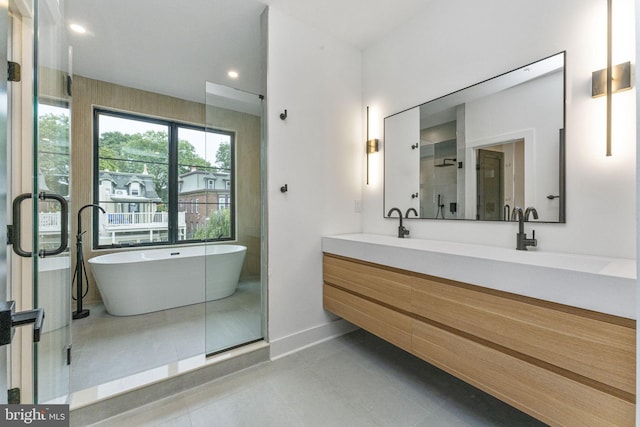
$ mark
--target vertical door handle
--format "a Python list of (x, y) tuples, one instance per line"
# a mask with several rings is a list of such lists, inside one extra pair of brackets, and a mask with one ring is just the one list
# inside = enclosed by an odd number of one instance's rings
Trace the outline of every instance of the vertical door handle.
[[(61, 206), (61, 221), (60, 244), (56, 249), (50, 250), (40, 250), (37, 254), (41, 257), (56, 255), (65, 251), (68, 246), (68, 204), (65, 198), (57, 194), (41, 192), (38, 196), (38, 200), (55, 200), (59, 202)], [(31, 193), (23, 193), (16, 197), (13, 202), (13, 224), (9, 233), (9, 243), (12, 244), (13, 249), (16, 254), (23, 257), (32, 257), (33, 253), (24, 250), (21, 246), (21, 205), (24, 200), (33, 198)]]
[(9, 237), (9, 243), (12, 244), (13, 249), (16, 254), (23, 257), (31, 257), (33, 254), (22, 249), (21, 244), (21, 205), (24, 200), (33, 198), (31, 193), (24, 193), (17, 196), (13, 201), (13, 211), (12, 220), (13, 224), (10, 232), (8, 233)]
[(47, 256), (51, 256), (59, 254), (65, 251), (68, 246), (68, 221), (69, 217), (68, 212), (68, 204), (66, 200), (63, 196), (57, 194), (41, 192), (39, 195), (39, 200), (55, 200), (59, 202), (61, 206), (61, 220), (60, 245), (56, 249), (48, 250), (43, 249), (39, 251), (39, 256), (43, 258)]

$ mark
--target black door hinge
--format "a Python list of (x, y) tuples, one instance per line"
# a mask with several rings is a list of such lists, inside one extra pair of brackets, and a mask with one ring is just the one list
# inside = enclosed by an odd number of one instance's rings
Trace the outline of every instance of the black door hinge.
[(8, 81), (13, 82), (19, 82), (21, 79), (21, 68), (20, 64), (12, 61), (8, 61)]
[(21, 402), (21, 397), (20, 388), (13, 388), (8, 390), (7, 395), (7, 403), (10, 404), (20, 404)]
[(67, 95), (71, 97), (72, 95), (72, 77), (69, 75), (67, 75), (66, 79), (66, 83)]
[(67, 362), (67, 366), (70, 366), (71, 364), (71, 356), (72, 344), (68, 345), (66, 350)]
[(7, 231), (6, 236), (7, 241), (6, 244), (8, 245), (12, 245), (14, 242), (14, 229), (13, 225), (9, 224), (7, 226)]

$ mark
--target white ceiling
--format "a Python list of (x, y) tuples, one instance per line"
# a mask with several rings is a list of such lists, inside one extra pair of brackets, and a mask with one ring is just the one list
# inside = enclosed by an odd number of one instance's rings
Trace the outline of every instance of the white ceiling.
[[(84, 36), (70, 32), (70, 43), (73, 47), (73, 72), (84, 76), (191, 100), (203, 101), (206, 80), (257, 93), (261, 90), (260, 14), (268, 4), (288, 15), (361, 49), (370, 45), (426, 7), (427, 0), (204, 0), (66, 0), (67, 24), (76, 23), (85, 26), (88, 31)], [(241, 75), (234, 81), (226, 74), (232, 68)]]
[(325, 32), (360, 49), (364, 49), (373, 43), (382, 38), (395, 28), (410, 20), (417, 12), (425, 9), (431, 0), (265, 0), (269, 5), (299, 20)]

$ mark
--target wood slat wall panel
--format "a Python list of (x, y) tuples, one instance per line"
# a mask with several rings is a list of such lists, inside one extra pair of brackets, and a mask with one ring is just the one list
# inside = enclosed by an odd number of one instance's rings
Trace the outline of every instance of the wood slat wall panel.
[(635, 405), (631, 403), (539, 367), (428, 324), (414, 320), (412, 353), (475, 386), (551, 425), (582, 426), (633, 426), (635, 417)]
[(324, 308), (401, 348), (407, 351), (411, 350), (411, 318), (387, 308), (329, 285), (325, 284), (323, 288), (323, 298)]
[(329, 256), (324, 256), (323, 261), (324, 281), (333, 284), (404, 310), (411, 310), (411, 278), (405, 274), (399, 273), (388, 269), (378, 268), (371, 266), (352, 262), (347, 260)]
[(555, 310), (542, 306), (529, 304), (442, 283), (432, 280), (416, 277), (414, 281), (413, 298), (413, 312), (427, 318), (527, 355), (633, 394), (635, 393), (635, 329), (625, 327)]

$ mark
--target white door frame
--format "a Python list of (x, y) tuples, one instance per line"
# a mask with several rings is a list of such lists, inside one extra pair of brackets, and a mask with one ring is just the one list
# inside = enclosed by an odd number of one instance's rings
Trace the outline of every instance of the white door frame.
[[(9, 151), (11, 158), (8, 167), (11, 179), (8, 195), (8, 205), (17, 194), (33, 192), (33, 95), (33, 41), (34, 37), (33, 12), (32, 3), (24, 0), (10, 0), (10, 16), (13, 22), (12, 43), (11, 48), (13, 61), (21, 64), (21, 82), (11, 82), (10, 113), (11, 143)], [(10, 387), (20, 387), (22, 403), (33, 403), (34, 358), (31, 328), (16, 328), (14, 339), (11, 346), (10, 367)], [(33, 284), (32, 259), (12, 255), (8, 248), (7, 257), (10, 267), (11, 298), (16, 301), (16, 311), (33, 309)], [(27, 214), (22, 217), (23, 243), (27, 248), (32, 239), (33, 221)], [(25, 207), (24, 212), (32, 212)]]

